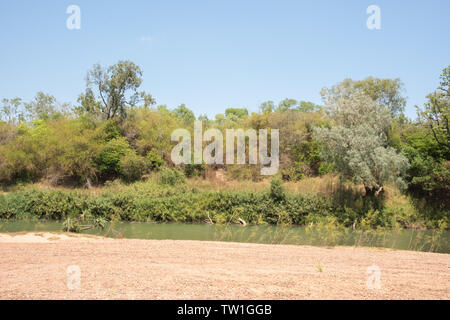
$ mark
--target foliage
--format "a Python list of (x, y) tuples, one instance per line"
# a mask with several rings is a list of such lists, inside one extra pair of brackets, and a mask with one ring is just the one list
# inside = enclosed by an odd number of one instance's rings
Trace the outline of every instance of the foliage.
[[(222, 194), (197, 193), (181, 196), (179, 191), (186, 191), (186, 178), (195, 177), (205, 185), (218, 180), (211, 172), (220, 168), (224, 173), (223, 181), (236, 181), (268, 183), (257, 165), (186, 165), (174, 167), (170, 157), (173, 146), (170, 135), (175, 129), (184, 128), (192, 133), (195, 113), (183, 104), (173, 109), (163, 105), (151, 107), (155, 103), (151, 95), (139, 90), (143, 80), (140, 67), (129, 61), (120, 61), (106, 69), (96, 64), (88, 73), (85, 91), (79, 97), (78, 104), (71, 111), (68, 104), (58, 102), (54, 96), (40, 92), (28, 103), (19, 98), (3, 99), (0, 108), (0, 184), (5, 189), (14, 189), (28, 183), (43, 183), (50, 186), (75, 187), (114, 186), (122, 181), (136, 187), (141, 179), (159, 175), (158, 183), (152, 182), (155, 192), (145, 189), (141, 198), (129, 191), (126, 198), (111, 194), (95, 197), (80, 195), (75, 192), (46, 194), (20, 192), (16, 195), (7, 195), (8, 203), (34, 217), (60, 219), (68, 215), (80, 215), (79, 204), (97, 215), (156, 221), (183, 219), (187, 221), (204, 221), (207, 207), (214, 216), (213, 221), (224, 221), (239, 214), (244, 220), (272, 223), (303, 223), (306, 218), (305, 207), (317, 213), (310, 216), (316, 222), (322, 219), (322, 213), (332, 215), (338, 222), (349, 225), (366, 215), (368, 225), (399, 223), (406, 227), (418, 215), (415, 210), (422, 211), (422, 220), (436, 221), (447, 217), (450, 206), (450, 160), (448, 123), (450, 67), (443, 69), (439, 88), (430, 95), (417, 120), (411, 120), (402, 114), (405, 104), (403, 85), (399, 79), (382, 79), (370, 77), (360, 80), (347, 79), (323, 91), (324, 107), (311, 102), (288, 98), (278, 102), (268, 101), (261, 104), (259, 112), (249, 113), (247, 108), (229, 108), (212, 119), (199, 115), (204, 130), (215, 128), (224, 133), (226, 129), (280, 129), (280, 176), (286, 185), (311, 181), (329, 173), (337, 173), (355, 188), (364, 185), (368, 193), (377, 193), (392, 183), (397, 183), (411, 200), (413, 210), (407, 205), (387, 206), (382, 199), (364, 199), (351, 193), (345, 201), (329, 195), (331, 203), (302, 198), (302, 205), (290, 204), (299, 200), (283, 189), (277, 178), (271, 184), (273, 188), (264, 193)], [(228, 211), (211, 205), (224, 199), (233, 203)], [(12, 207), (4, 210), (4, 217), (23, 215)], [(148, 205), (162, 212), (144, 213)], [(321, 208), (332, 204), (337, 212)], [(30, 204), (27, 208), (19, 206), (20, 201)], [(315, 185), (304, 189), (313, 190)]]
[(159, 170), (162, 166), (164, 164), (164, 160), (153, 150), (152, 150), (147, 154), (146, 158), (150, 170)]
[(185, 176), (183, 172), (175, 168), (176, 169), (166, 168), (168, 167), (161, 169), (160, 176), (160, 182), (167, 185), (174, 186), (178, 184), (186, 182), (185, 181)]
[(403, 83), (398, 79), (382, 79), (370, 77), (363, 80), (355, 81), (351, 79), (346, 79), (329, 89), (323, 88), (322, 95), (328, 95), (327, 101), (336, 101), (352, 95), (359, 94), (366, 96), (376, 103), (378, 105), (387, 107), (392, 115), (398, 115), (402, 113), (406, 104), (406, 99), (402, 96), (403, 90)]
[(450, 65), (442, 71), (440, 85), (435, 92), (427, 96), (428, 102), (426, 103), (424, 112), (419, 109), (419, 115), (429, 128), (435, 140), (438, 144), (447, 148), (447, 151), (450, 151), (450, 128), (449, 124), (450, 112)]
[(101, 174), (106, 177), (111, 176), (117, 176), (121, 171), (121, 164), (120, 166), (121, 159), (134, 153), (133, 152), (129, 144), (124, 137), (118, 137), (120, 138), (115, 138), (107, 142), (103, 147), (96, 159), (96, 163), (98, 167)]
[(119, 169), (121, 177), (127, 182), (131, 182), (139, 180), (144, 174), (148, 172), (150, 168), (150, 164), (147, 159), (132, 152), (129, 153), (129, 154), (121, 158), (119, 164), (120, 168)]
[(250, 224), (320, 225), (325, 222), (347, 227), (356, 226), (356, 229), (383, 227), (391, 228), (399, 225), (407, 227), (416, 226), (438, 227), (446, 218), (445, 214), (433, 216), (424, 211), (415, 209), (412, 202), (407, 198), (390, 190), (385, 206), (377, 204), (366, 197), (361, 198), (361, 205), (354, 206), (356, 202), (347, 203), (334, 197), (315, 194), (301, 194), (284, 189), (280, 178), (272, 180), (271, 187), (260, 191), (232, 190), (212, 191), (193, 188), (188, 184), (177, 182), (161, 184), (161, 180), (150, 180), (127, 185), (113, 184), (104, 188), (101, 192), (45, 190), (33, 188), (0, 195), (0, 219), (25, 219), (40, 220), (79, 221), (78, 226), (91, 225), (97, 220), (108, 221), (177, 222), (202, 223), (210, 219), (215, 223), (238, 223), (239, 217)]
[[(142, 70), (131, 61), (119, 61), (118, 63), (107, 68), (103, 68), (100, 64), (95, 64), (92, 69), (88, 72), (86, 79), (86, 90), (84, 94), (80, 95), (79, 100), (81, 104), (79, 111), (95, 114), (99, 114), (105, 119), (113, 118), (117, 116), (123, 119), (126, 117), (127, 107), (135, 107), (139, 102), (143, 102), (145, 107), (154, 103), (153, 97), (143, 91), (139, 93), (137, 90), (142, 83)], [(94, 95), (96, 90), (97, 96)]]
[(395, 149), (387, 145), (387, 137), (391, 123), (391, 116), (390, 111), (387, 107), (379, 105), (369, 97), (358, 92), (348, 95), (348, 88), (342, 84), (332, 88), (331, 93), (324, 89), (324, 96), (326, 100), (326, 108), (330, 115), (335, 121), (337, 125), (331, 128), (315, 127), (313, 136), (324, 145), (323, 156), (327, 162), (331, 162), (344, 179), (348, 179), (357, 184), (363, 184), (368, 192), (373, 192), (379, 189), (388, 182), (394, 182), (405, 189), (405, 184), (402, 177), (409, 165), (407, 159), (401, 154), (397, 153)]
[(280, 201), (284, 199), (285, 197), (285, 193), (282, 180), (278, 177), (274, 177), (271, 181), (270, 188), (270, 194), (271, 198), (277, 201)]

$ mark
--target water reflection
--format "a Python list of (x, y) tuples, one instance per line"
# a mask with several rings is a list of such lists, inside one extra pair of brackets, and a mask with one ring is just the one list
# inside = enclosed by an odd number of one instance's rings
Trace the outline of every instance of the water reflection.
[[(258, 226), (220, 225), (171, 223), (167, 224), (141, 223), (129, 223), (121, 222), (107, 225), (103, 230), (94, 229), (86, 231), (86, 233), (119, 238), (128, 238), (170, 240), (192, 240), (238, 242), (272, 244), (312, 245), (317, 246), (358, 246), (381, 247), (408, 250), (450, 253), (450, 231), (441, 232), (430, 230), (355, 230), (330, 226), (316, 227), (281, 226), (264, 225)], [(0, 223), (0, 232), (50, 231), (57, 232), (62, 231), (62, 223), (56, 222), (47, 222), (9, 221)]]

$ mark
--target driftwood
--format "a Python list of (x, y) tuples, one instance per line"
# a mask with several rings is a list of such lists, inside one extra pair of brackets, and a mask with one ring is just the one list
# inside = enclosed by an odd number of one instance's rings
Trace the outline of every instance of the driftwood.
[(80, 225), (81, 231), (87, 230), (95, 228), (95, 226), (93, 225)]
[(381, 187), (375, 192), (375, 196), (378, 196), (381, 192), (385, 192), (384, 191), (383, 187)]
[(210, 224), (214, 224), (214, 223), (211, 218), (209, 214), (209, 212), (207, 212), (208, 219), (204, 221), (206, 221), (206, 223)]
[(247, 224), (243, 219), (239, 218), (238, 217), (239, 222), (244, 226), (248, 225)]

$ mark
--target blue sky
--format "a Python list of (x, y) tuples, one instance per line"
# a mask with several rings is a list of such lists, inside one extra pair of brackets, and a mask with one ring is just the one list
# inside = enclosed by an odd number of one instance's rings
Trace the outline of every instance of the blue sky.
[[(111, 1), (99, 0), (9, 1), (1, 0), (0, 5), (0, 98), (20, 97), (30, 101), (38, 90), (52, 94), (61, 102), (76, 103), (77, 96), (84, 90), (86, 72), (95, 63), (109, 65), (123, 59), (132, 60), (144, 70), (144, 81), (141, 88), (151, 93), (159, 104), (166, 104), (171, 108), (184, 103), (198, 115), (206, 114), (210, 117), (230, 107), (245, 107), (255, 112), (261, 102), (269, 100), (279, 101), (285, 98), (321, 102), (320, 91), (323, 86), (330, 86), (346, 78), (361, 79), (368, 76), (398, 78), (404, 82), (408, 99), (407, 116), (415, 117), (414, 104), (423, 105), (426, 95), (437, 87), (442, 69), (450, 63), (450, 1), (356, 0), (276, 1), (250, 0), (168, 1)], [(73, 3), (81, 8), (81, 30), (68, 30), (66, 8)], [(366, 8), (373, 3), (381, 8), (381, 30), (368, 30)]]

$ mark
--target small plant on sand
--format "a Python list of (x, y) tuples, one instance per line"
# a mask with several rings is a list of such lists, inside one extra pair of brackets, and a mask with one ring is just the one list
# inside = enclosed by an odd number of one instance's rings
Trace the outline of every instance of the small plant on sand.
[(317, 271), (321, 273), (322, 271), (323, 273), (323, 268), (321, 264), (320, 265), (320, 261), (318, 261), (316, 265), (316, 267)]

